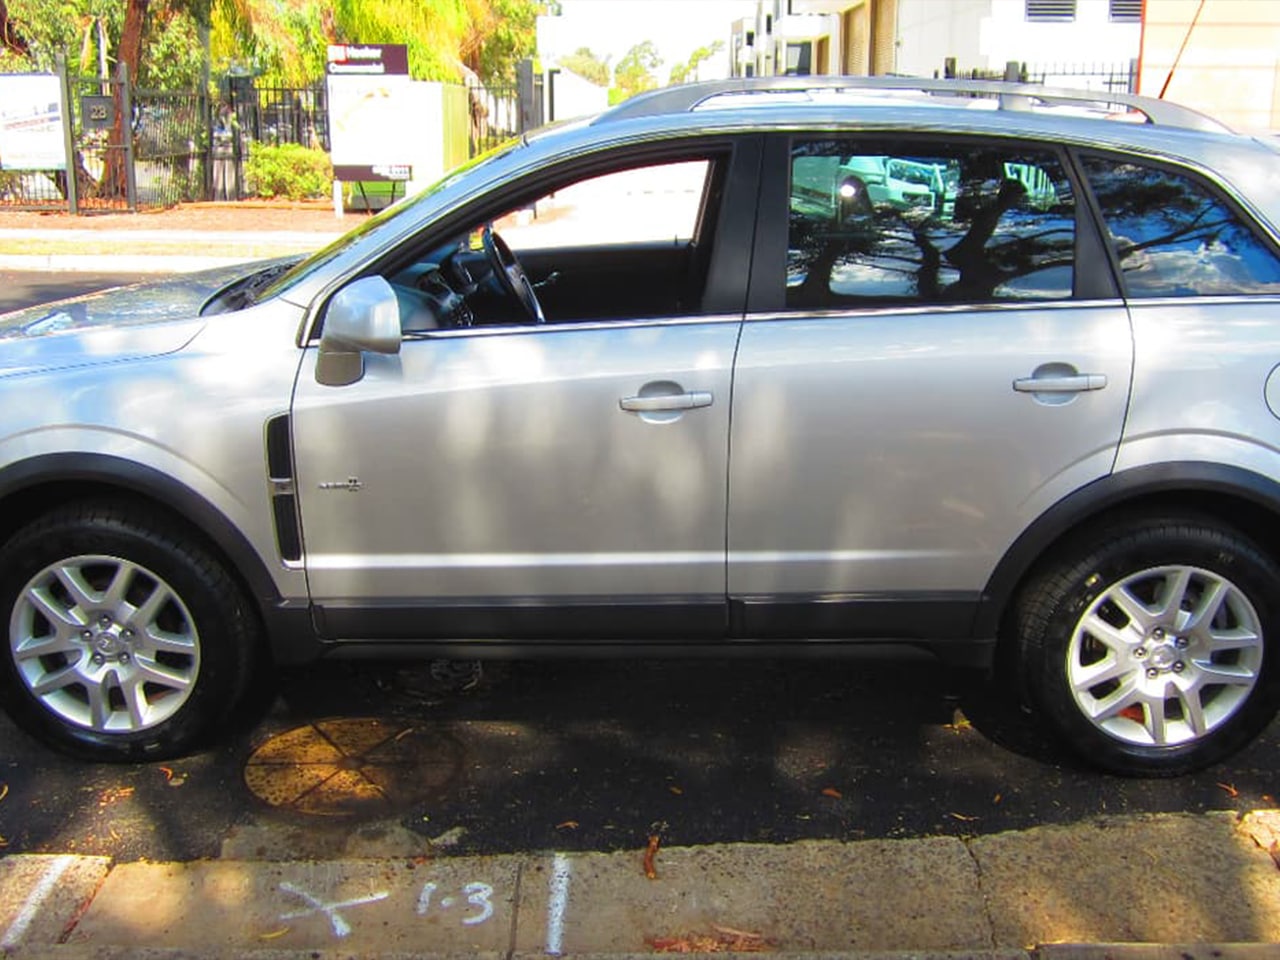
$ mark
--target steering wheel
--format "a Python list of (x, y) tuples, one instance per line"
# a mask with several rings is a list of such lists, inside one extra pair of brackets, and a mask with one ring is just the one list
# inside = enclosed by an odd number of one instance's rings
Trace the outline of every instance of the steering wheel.
[(532, 284), (523, 268), (504, 240), (492, 229), (492, 225), (487, 225), (482, 232), (482, 243), (489, 262), (503, 292), (517, 301), (532, 322), (542, 324), (547, 321)]

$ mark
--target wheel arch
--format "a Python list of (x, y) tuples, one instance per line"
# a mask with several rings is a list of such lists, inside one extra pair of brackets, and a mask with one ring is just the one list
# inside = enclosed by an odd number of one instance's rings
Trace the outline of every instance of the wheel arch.
[(96, 498), (134, 503), (149, 510), (160, 510), (175, 524), (195, 532), (207, 548), (224, 563), (228, 573), (242, 587), (265, 628), (269, 647), (278, 662), (294, 662), (307, 659), (318, 649), (307, 602), (288, 602), (282, 596), (261, 556), (239, 530), (216, 506), (182, 483), (149, 466), (111, 455), (90, 453), (53, 453), (33, 457), (0, 468), (0, 544), (9, 540), (27, 521), (62, 504)]
[(1182, 510), (1221, 519), (1245, 533), (1273, 558), (1280, 559), (1280, 482), (1237, 466), (1199, 462), (1172, 462), (1138, 467), (1102, 478), (1055, 504), (1037, 519), (1012, 544), (996, 566), (985, 587), (973, 628), (974, 636), (1000, 636), (1021, 586), (1032, 576), (1045, 554), (1083, 526), (1106, 522), (1107, 518), (1138, 510)]

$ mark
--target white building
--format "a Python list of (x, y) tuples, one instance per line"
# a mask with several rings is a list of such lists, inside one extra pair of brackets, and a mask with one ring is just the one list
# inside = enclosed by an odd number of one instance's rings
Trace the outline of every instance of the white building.
[(733, 24), (731, 53), (734, 75), (831, 74), (896, 74), (930, 76), (943, 73), (949, 61), (962, 74), (973, 70), (1000, 73), (1009, 61), (1023, 62), (1050, 79), (1072, 76), (1066, 70), (1125, 68), (1139, 56), (1142, 0), (758, 0), (756, 16)]

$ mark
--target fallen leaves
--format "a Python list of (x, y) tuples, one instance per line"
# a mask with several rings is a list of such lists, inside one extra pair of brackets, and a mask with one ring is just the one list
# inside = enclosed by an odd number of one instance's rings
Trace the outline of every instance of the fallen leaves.
[(661, 841), (660, 835), (654, 834), (649, 837), (643, 860), (643, 865), (645, 876), (652, 881), (657, 879), (655, 859), (659, 849)]
[(135, 788), (131, 786), (126, 787), (112, 787), (101, 791), (98, 798), (98, 804), (99, 808), (104, 808), (122, 800), (130, 798), (135, 793)]
[(186, 782), (188, 774), (184, 773), (176, 773), (170, 767), (161, 766), (157, 768), (165, 777), (167, 785), (171, 787), (180, 787)]
[(974, 822), (980, 819), (979, 817), (966, 815), (956, 812), (952, 812), (947, 815), (958, 821), (965, 822)]
[(577, 820), (567, 820), (560, 823), (556, 824), (555, 829), (560, 830), (564, 829), (571, 830), (575, 830), (579, 828), (580, 824)]
[(738, 930), (713, 924), (711, 934), (691, 934), (680, 936), (647, 938), (646, 942), (656, 953), (756, 953), (768, 950), (770, 945), (762, 934)]
[(826, 787), (821, 792), (822, 795), (833, 799), (842, 799), (843, 795), (839, 790), (833, 787)]
[(284, 936), (292, 929), (288, 926), (283, 927), (260, 935), (259, 939), (265, 941), (274, 940)]
[(1280, 817), (1272, 810), (1258, 810), (1246, 814), (1241, 823), (1241, 829), (1258, 847), (1268, 853), (1276, 867), (1280, 869)]
[(1219, 782), (1215, 784), (1224, 791), (1229, 797), (1234, 798), (1239, 797), (1239, 790), (1232, 784)]
[(5, 784), (0, 784), (0, 801), (3, 801), (7, 796), (9, 792), (9, 787), (7, 783), (3, 783)]

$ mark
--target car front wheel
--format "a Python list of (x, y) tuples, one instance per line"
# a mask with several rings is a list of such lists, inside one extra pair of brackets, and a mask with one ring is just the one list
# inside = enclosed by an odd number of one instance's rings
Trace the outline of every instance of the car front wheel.
[(237, 704), (246, 686), (257, 645), (255, 622), (238, 587), (215, 557), (175, 523), (126, 505), (102, 503), (63, 508), (29, 524), (6, 543), (0, 556), (0, 596), (8, 623), (8, 656), (0, 658), (0, 681), (9, 711), (23, 728), (68, 753), (95, 760), (155, 760), (191, 750)]
[(1026, 587), (1017, 616), (1026, 679), (1033, 701), (1059, 735), (1089, 762), (1120, 774), (1170, 776), (1195, 770), (1226, 757), (1254, 737), (1275, 714), (1280, 695), (1280, 650), (1277, 645), (1280, 567), (1241, 533), (1206, 520), (1157, 517), (1099, 530), (1074, 541)]

